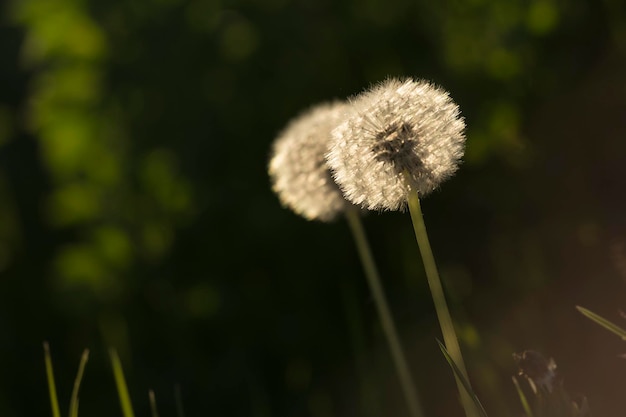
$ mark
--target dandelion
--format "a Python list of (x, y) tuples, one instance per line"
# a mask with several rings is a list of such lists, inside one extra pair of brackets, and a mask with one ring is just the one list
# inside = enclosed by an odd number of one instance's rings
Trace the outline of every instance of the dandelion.
[(427, 194), (456, 172), (460, 160), (464, 153), (465, 139), (464, 133), (465, 125), (458, 107), (450, 98), (447, 92), (425, 81), (390, 79), (355, 97), (351, 102), (354, 113), (333, 131), (331, 143), (326, 158), (335, 180), (342, 190), (347, 200), (370, 210), (393, 210), (402, 209), (408, 204), (416, 238), (419, 247), (446, 348), (461, 374), (456, 380), (467, 417), (476, 416), (480, 413), (462, 382), (469, 380), (458, 341), (424, 223), (419, 197)]
[(346, 201), (338, 187), (333, 180), (325, 160), (331, 135), (331, 131), (350, 116), (353, 109), (348, 103), (335, 102), (316, 106), (291, 121), (275, 141), (269, 167), (273, 190), (277, 193), (282, 204), (292, 209), (297, 213), (310, 220), (315, 219), (325, 221), (333, 220), (340, 214), (344, 214), (353, 235), (369, 287), (371, 291), (407, 403), (411, 416), (420, 417), (424, 415), (408, 365), (384, 292), (380, 278), (360, 217), (359, 209)]
[(331, 221), (344, 211), (348, 204), (332, 178), (326, 164), (324, 157), (330, 137), (330, 132), (343, 120), (348, 107), (344, 102), (333, 102), (318, 105), (306, 111), (291, 121), (279, 135), (274, 143), (269, 169), (273, 189), (277, 194), (282, 204), (309, 220)]
[(396, 210), (405, 207), (409, 190), (414, 189), (421, 197), (434, 190), (442, 182), (454, 174), (463, 155), (465, 139), (464, 132), (465, 124), (460, 115), (459, 108), (450, 98), (447, 92), (424, 81), (390, 79), (355, 97), (352, 101), (354, 113), (333, 131), (333, 138), (327, 157), (328, 163), (334, 173), (334, 178), (348, 200), (371, 210), (383, 209)]

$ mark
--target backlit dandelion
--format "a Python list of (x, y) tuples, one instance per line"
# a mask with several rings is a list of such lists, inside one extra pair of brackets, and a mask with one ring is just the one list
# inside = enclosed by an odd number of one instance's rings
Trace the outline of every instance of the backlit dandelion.
[(327, 158), (328, 164), (334, 173), (334, 178), (348, 200), (365, 208), (395, 210), (405, 207), (409, 190), (413, 189), (422, 196), (432, 191), (443, 181), (453, 175), (464, 152), (465, 142), (464, 130), (465, 124), (458, 107), (450, 98), (447, 92), (425, 81), (390, 79), (355, 97), (352, 101), (353, 114), (334, 130)]
[[(419, 197), (427, 194), (456, 172), (465, 147), (465, 124), (458, 107), (444, 90), (424, 81), (390, 79), (351, 99), (353, 113), (333, 131), (329, 149), (326, 158), (335, 180), (342, 190), (346, 199), (352, 203), (371, 210), (393, 210), (402, 209), (408, 205), (416, 237), (447, 351), (462, 377), (470, 387), (467, 371), (447, 303), (424, 223)], [(475, 403), (460, 378), (455, 378), (467, 417), (481, 416), (479, 404)]]
[(325, 161), (324, 156), (327, 151), (331, 131), (343, 120), (349, 107), (344, 102), (334, 102), (317, 105), (293, 119), (279, 135), (274, 143), (269, 168), (269, 172), (273, 189), (277, 194), (282, 204), (309, 220), (331, 221), (346, 208), (348, 204), (332, 178)]
[(349, 119), (354, 108), (348, 103), (335, 102), (316, 106), (294, 119), (279, 136), (274, 143), (269, 168), (273, 189), (278, 195), (281, 202), (306, 218), (327, 221), (332, 220), (340, 214), (344, 214), (353, 234), (368, 284), (370, 288), (400, 381), (411, 417), (424, 417), (419, 399), (384, 292), (377, 268), (361, 222), (359, 209), (345, 200), (341, 191), (333, 180), (325, 160), (332, 130), (345, 120)]

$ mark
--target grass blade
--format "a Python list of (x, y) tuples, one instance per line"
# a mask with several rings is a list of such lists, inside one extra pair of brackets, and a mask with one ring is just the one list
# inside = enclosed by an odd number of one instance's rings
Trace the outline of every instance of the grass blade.
[(44, 356), (46, 371), (49, 393), (51, 405), (52, 415), (54, 417), (61, 417), (57, 394), (51, 357), (49, 345), (47, 341), (43, 342), (44, 350)]
[(156, 402), (154, 391), (151, 388), (149, 391), (149, 400), (151, 411), (151, 417), (158, 417), (158, 414)]
[(444, 356), (448, 362), (457, 378), (462, 384), (466, 391), (466, 392), (473, 401), (476, 408), (479, 412), (482, 417), (488, 417), (486, 412), (483, 407), (480, 401), (476, 395), (473, 391), (469, 382), (465, 377), (452, 358), (443, 343), (437, 339), (440, 348)]
[(516, 377), (512, 377), (513, 382), (516, 388), (519, 398), (525, 413), (527, 417), (534, 417), (534, 415), (526, 397), (519, 384)]
[(134, 414), (131, 401), (123, 371), (122, 365), (116, 350), (114, 349), (110, 349), (110, 356), (115, 380), (118, 392), (118, 394), (122, 411), (124, 417), (134, 417)]
[(576, 308), (579, 312), (585, 316), (618, 336), (623, 340), (626, 340), (626, 330), (625, 330), (606, 319), (594, 313), (587, 309), (580, 306), (576, 306)]
[(89, 355), (89, 350), (85, 349), (83, 353), (79, 364), (79, 368), (76, 377), (70, 401), (69, 417), (78, 417), (78, 394), (84, 371)]

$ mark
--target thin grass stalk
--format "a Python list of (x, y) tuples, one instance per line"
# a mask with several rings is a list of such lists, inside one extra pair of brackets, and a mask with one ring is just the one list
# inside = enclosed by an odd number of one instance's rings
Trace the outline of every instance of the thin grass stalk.
[(580, 306), (576, 306), (576, 309), (582, 314), (591, 320), (595, 322), (606, 329), (620, 337), (622, 340), (626, 340), (626, 331), (617, 325), (597, 314), (587, 309)]
[(44, 356), (48, 386), (51, 405), (52, 417), (61, 417), (54, 375), (49, 345), (47, 341), (43, 342), (44, 352)]
[(85, 349), (82, 354), (77, 373), (74, 383), (72, 394), (70, 399), (69, 416), (72, 417), (78, 417), (78, 410), (79, 402), (78, 395), (81, 383), (86, 365), (88, 361), (89, 355), (89, 350)]
[(154, 392), (151, 388), (148, 393), (149, 395), (149, 400), (151, 411), (151, 417), (158, 417), (158, 413), (155, 396)]
[(420, 417), (424, 416), (415, 385), (409, 369), (393, 319), (389, 308), (386, 299), (379, 275), (358, 211), (353, 208), (346, 210), (346, 217), (354, 238), (363, 266), (369, 287), (374, 299), (383, 330), (390, 349), (391, 354), (410, 413), (412, 417)]
[(122, 412), (124, 417), (134, 417), (134, 414), (131, 401), (123, 371), (122, 365), (116, 350), (114, 349), (109, 349), (110, 356), (119, 399)]
[(515, 386), (517, 392), (520, 399), (520, 402), (522, 406), (527, 417), (534, 417), (534, 415), (526, 396), (523, 391), (518, 382), (517, 378), (513, 377), (512, 376), (512, 380)]
[(473, 390), (468, 379), (464, 377), (460, 370), (451, 357), (445, 346), (438, 339), (437, 342), (445, 358), (451, 367), (456, 378), (461, 381), (465, 391), (464, 392), (468, 394), (472, 400), (476, 410), (477, 410), (481, 417), (488, 417), (486, 412), (483, 407), (479, 399)]
[[(445, 297), (438, 271), (432, 251), (423, 218), (419, 197), (415, 190), (410, 190), (408, 197), (408, 204), (416, 238), (419, 247), (427, 278), (446, 348), (462, 374), (469, 383), (469, 380), (456, 333)], [(465, 412), (468, 417), (474, 417), (479, 415), (470, 396), (466, 392), (461, 380), (455, 374), (455, 378)]]

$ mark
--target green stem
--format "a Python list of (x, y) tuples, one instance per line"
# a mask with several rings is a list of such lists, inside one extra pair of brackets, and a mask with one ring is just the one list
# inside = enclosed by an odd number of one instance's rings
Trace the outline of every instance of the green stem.
[[(446, 300), (437, 268), (430, 244), (423, 218), (419, 197), (416, 191), (410, 190), (408, 197), (408, 203), (415, 234), (423, 262), (428, 282), (438, 318), (446, 348), (462, 374), (469, 383), (469, 380), (456, 333)], [(471, 417), (479, 415), (470, 396), (466, 392), (462, 382), (455, 376), (458, 389), (461, 395), (461, 401), (467, 416)]]
[(410, 413), (412, 417), (420, 417), (424, 415), (418, 398), (417, 391), (406, 360), (382, 286), (378, 272), (365, 233), (358, 211), (355, 208), (347, 209), (346, 217), (354, 237), (360, 258), (362, 262), (369, 287), (375, 302), (383, 330), (390, 348), (392, 358), (395, 365)]
[(359, 311), (358, 300), (353, 286), (347, 281), (343, 281), (343, 291), (346, 316), (346, 320), (349, 326), (354, 353), (354, 362), (359, 381), (359, 391), (361, 411), (360, 414), (363, 417), (376, 417), (380, 415), (381, 411), (377, 400), (378, 398), (375, 380), (371, 371), (371, 366), (366, 357), (362, 318)]
[(123, 417), (134, 417), (134, 413), (131, 402), (121, 362), (117, 352), (115, 349), (111, 348), (109, 351), (115, 382), (117, 387), (120, 404), (122, 411)]
[(80, 360), (79, 367), (75, 380), (71, 397), (70, 402), (69, 417), (78, 417), (78, 412), (79, 400), (78, 395), (80, 386), (88, 359), (89, 355), (89, 350), (85, 349), (82, 355)]
[(52, 362), (49, 345), (46, 340), (43, 344), (44, 348), (44, 355), (49, 394), (51, 404), (52, 414), (53, 417), (61, 417), (57, 394)]

